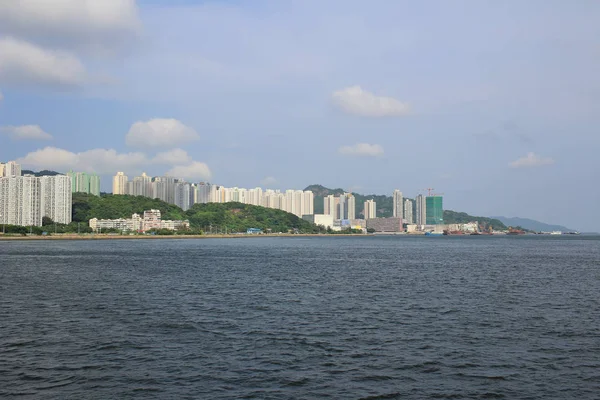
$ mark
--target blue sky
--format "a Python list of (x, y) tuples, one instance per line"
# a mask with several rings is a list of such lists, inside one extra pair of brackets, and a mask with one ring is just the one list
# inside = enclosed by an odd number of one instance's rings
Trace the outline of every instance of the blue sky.
[(0, 160), (20, 160), (27, 168), (66, 171), (70, 168), (98, 172), (103, 176), (103, 189), (110, 190), (110, 177), (120, 169), (131, 176), (144, 171), (153, 175), (169, 173), (194, 181), (206, 180), (227, 186), (254, 187), (266, 182), (273, 188), (302, 188), (315, 182), (365, 193), (390, 194), (397, 187), (410, 197), (429, 186), (444, 194), (446, 208), (477, 214), (528, 217), (584, 230), (598, 230), (600, 193), (599, 135), (600, 109), (600, 4), (596, 1), (495, 1), (301, 0), (206, 1), (110, 0), (94, 3), (75, 0), (31, 0), (0, 3)]

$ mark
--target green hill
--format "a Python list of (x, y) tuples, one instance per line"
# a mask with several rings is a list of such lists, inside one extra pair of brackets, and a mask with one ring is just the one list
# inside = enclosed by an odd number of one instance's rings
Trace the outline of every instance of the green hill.
[(228, 231), (244, 232), (249, 228), (258, 228), (264, 231), (281, 232), (287, 232), (291, 230), (297, 230), (301, 233), (316, 233), (321, 230), (311, 223), (305, 221), (293, 214), (279, 210), (233, 202), (231, 203), (218, 203), (196, 204), (186, 212), (186, 217), (190, 222), (191, 226), (208, 231), (209, 227), (222, 230), (226, 227)]
[(21, 173), (23, 175), (33, 175), (37, 177), (46, 176), (52, 176), (61, 175), (61, 173), (55, 171), (45, 170), (44, 170), (37, 172), (30, 170), (22, 170)]
[(490, 226), (497, 230), (504, 230), (508, 228), (498, 219), (477, 216), (473, 216), (463, 212), (458, 212), (450, 210), (444, 210), (444, 223), (449, 224), (454, 224), (467, 223), (477, 221), (479, 225), (484, 227), (484, 229), (489, 229)]
[(87, 223), (91, 218), (106, 219), (129, 218), (135, 213), (142, 214), (144, 210), (156, 209), (160, 210), (163, 219), (170, 220), (181, 220), (186, 219), (184, 211), (180, 208), (174, 205), (159, 200), (141, 196), (119, 195), (108, 194), (100, 197), (89, 194), (81, 193), (74, 193), (72, 203), (73, 203), (72, 214), (74, 222), (83, 222)]
[(571, 232), (576, 231), (564, 226), (552, 224), (548, 224), (538, 221), (526, 218), (512, 217), (512, 218), (500, 216), (495, 217), (491, 217), (503, 222), (506, 225), (515, 227), (519, 226), (525, 229), (536, 232), (547, 232), (556, 231), (567, 232)]
[(322, 230), (318, 227), (292, 214), (279, 210), (238, 203), (220, 203), (196, 204), (186, 212), (176, 206), (157, 199), (153, 199), (141, 196), (117, 195), (104, 195), (100, 197), (76, 192), (73, 196), (73, 221), (86, 223), (92, 218), (107, 219), (130, 218), (133, 213), (142, 214), (144, 210), (155, 209), (160, 210), (164, 220), (189, 220), (190, 226), (194, 230), (240, 232), (244, 232), (249, 228), (258, 228), (264, 231), (285, 232), (296, 230), (302, 233), (315, 233)]

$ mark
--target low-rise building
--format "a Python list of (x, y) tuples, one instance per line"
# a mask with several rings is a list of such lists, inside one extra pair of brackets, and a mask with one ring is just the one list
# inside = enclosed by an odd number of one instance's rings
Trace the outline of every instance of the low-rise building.
[(171, 220), (162, 220), (160, 210), (146, 210), (143, 218), (138, 214), (133, 214), (130, 219), (100, 219), (94, 218), (89, 220), (89, 225), (92, 230), (96, 232), (100, 232), (107, 229), (113, 229), (123, 231), (140, 232), (144, 232), (155, 229), (182, 230), (189, 229), (190, 226), (189, 221)]
[(332, 215), (320, 214), (313, 214), (309, 215), (304, 215), (302, 216), (303, 220), (305, 220), (316, 225), (320, 225), (325, 227), (326, 228), (332, 228), (334, 225), (334, 216)]
[(394, 233), (403, 231), (402, 218), (398, 217), (391, 217), (389, 218), (374, 218), (366, 220), (367, 229), (372, 229), (376, 232), (381, 232)]

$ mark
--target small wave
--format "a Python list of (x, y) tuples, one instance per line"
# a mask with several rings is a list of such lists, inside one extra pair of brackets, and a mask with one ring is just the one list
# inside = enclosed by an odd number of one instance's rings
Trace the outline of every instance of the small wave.
[(399, 392), (392, 392), (394, 393), (390, 393), (375, 395), (360, 398), (359, 400), (365, 400), (394, 399), (399, 398), (403, 395)]

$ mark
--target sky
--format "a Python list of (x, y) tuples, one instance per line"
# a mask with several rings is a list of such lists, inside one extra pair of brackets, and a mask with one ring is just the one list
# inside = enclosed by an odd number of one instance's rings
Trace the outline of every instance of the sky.
[(74, 170), (100, 173), (103, 190), (111, 191), (111, 176), (121, 170), (131, 177), (143, 172), (229, 186), (298, 189), (317, 183), (367, 194), (390, 194), (397, 188), (410, 198), (430, 187), (444, 196), (444, 208), (485, 216), (499, 215), (531, 218), (584, 231), (598, 231), (600, 223), (600, 135), (600, 2), (593, 0), (566, 1), (560, 0), (426, 0), (422, 1), (380, 0), (212, 0), (0, 0), (0, 161), (18, 160), (27, 169)]

